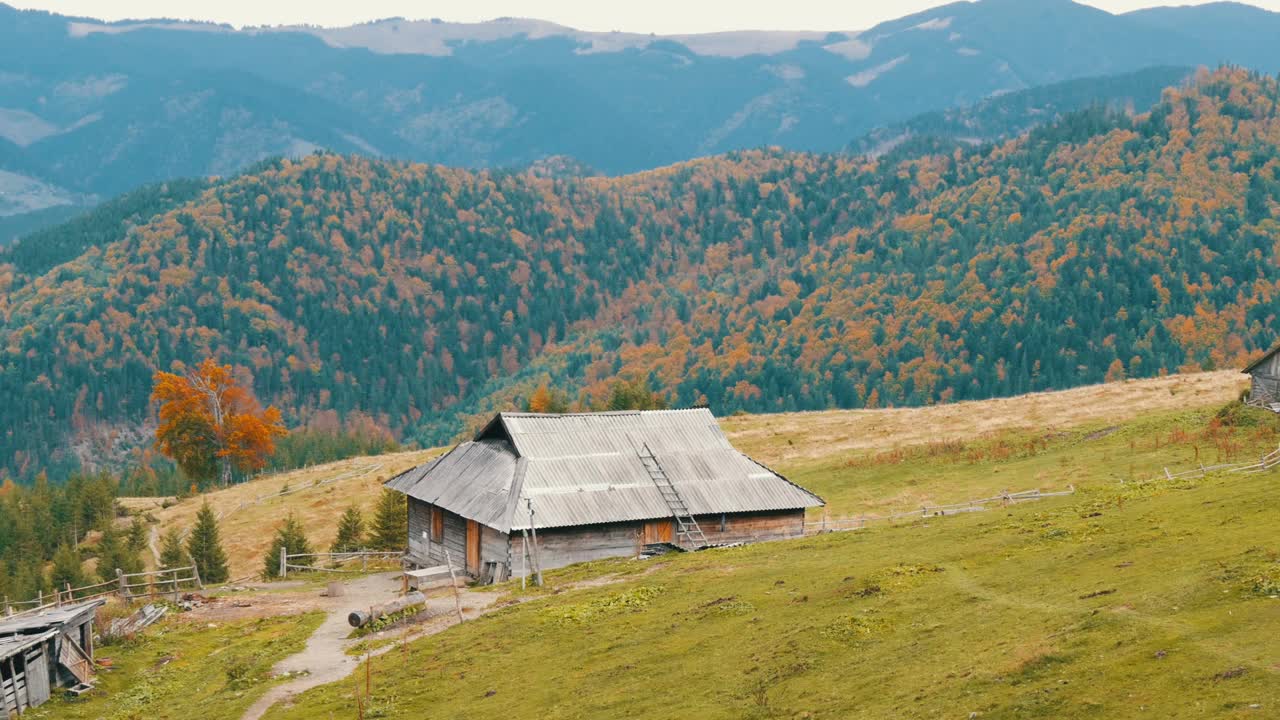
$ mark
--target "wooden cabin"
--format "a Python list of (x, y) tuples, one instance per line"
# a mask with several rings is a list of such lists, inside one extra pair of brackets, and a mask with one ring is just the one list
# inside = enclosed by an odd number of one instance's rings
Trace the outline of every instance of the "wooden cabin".
[(93, 678), (93, 623), (97, 609), (105, 601), (97, 600), (47, 610), (43, 612), (0, 619), (0, 703), (7, 717), (24, 714), (30, 708), (38, 707), (50, 698), (52, 689), (60, 687), (73, 688), (89, 684)]
[(709, 409), (556, 414), (500, 413), (474, 437), (440, 458), (395, 477), (387, 485), (408, 495), (409, 560), (424, 567), (449, 563), (484, 581), (499, 581), (528, 571), (533, 558), (543, 570), (608, 557), (636, 557), (650, 546), (696, 547), (802, 537), (806, 509), (823, 505), (823, 500), (732, 448)]
[(1251, 376), (1251, 386), (1249, 398), (1249, 404), (1270, 409), (1280, 413), (1280, 346), (1277, 346), (1243, 371)]

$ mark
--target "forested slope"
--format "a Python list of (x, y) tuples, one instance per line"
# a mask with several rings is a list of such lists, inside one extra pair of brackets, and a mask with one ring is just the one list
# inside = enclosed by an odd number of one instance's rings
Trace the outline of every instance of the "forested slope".
[(915, 404), (1016, 393), (1189, 368), (1232, 366), (1274, 340), (1279, 269), (1280, 88), (1273, 79), (1225, 69), (1167, 94), (1149, 114), (1133, 118), (1091, 110), (990, 149), (892, 162), (777, 151), (740, 152), (622, 178), (548, 178), (328, 156), (278, 162), (205, 189), (200, 195), (37, 277), (12, 268), (1, 272), (0, 454), (25, 475), (87, 426), (145, 419), (151, 372), (212, 354), (235, 364), (261, 395), (296, 420), (322, 409), (362, 410), (410, 438), (442, 440), (459, 431), (457, 415), (500, 406), (544, 379), (590, 401), (617, 375), (644, 376), (677, 404), (709, 402), (717, 412)]

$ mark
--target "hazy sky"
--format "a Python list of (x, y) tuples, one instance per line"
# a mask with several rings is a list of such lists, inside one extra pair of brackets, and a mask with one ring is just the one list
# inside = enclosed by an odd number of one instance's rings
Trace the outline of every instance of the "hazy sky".
[[(208, 20), (243, 25), (308, 23), (333, 26), (393, 16), (421, 19), (436, 17), (454, 21), (478, 21), (504, 16), (537, 17), (588, 30), (675, 33), (741, 29), (769, 29), (856, 30), (944, 3), (933, 0), (775, 0), (766, 3), (759, 0), (573, 0), (438, 0), (434, 2), (402, 0), (4, 0), (17, 7), (47, 9), (58, 13), (107, 19), (163, 17)], [(1088, 4), (1116, 12), (1163, 4), (1199, 4), (1200, 0), (1087, 0)], [(1280, 11), (1280, 0), (1255, 0), (1252, 4)]]

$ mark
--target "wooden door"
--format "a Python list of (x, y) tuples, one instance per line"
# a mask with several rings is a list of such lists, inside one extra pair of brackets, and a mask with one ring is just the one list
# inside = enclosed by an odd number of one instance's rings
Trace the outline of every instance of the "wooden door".
[(482, 567), (481, 558), (481, 526), (477, 521), (467, 520), (466, 541), (466, 571), (473, 576), (479, 576)]
[(673, 542), (673, 520), (668, 519), (666, 520), (657, 520), (645, 522), (643, 528), (643, 544), (647, 545), (661, 543), (669, 543)]
[(27, 651), (26, 658), (26, 678), (28, 703), (29, 707), (36, 707), (49, 700), (51, 694), (48, 659), (45, 653), (46, 644), (42, 644)]

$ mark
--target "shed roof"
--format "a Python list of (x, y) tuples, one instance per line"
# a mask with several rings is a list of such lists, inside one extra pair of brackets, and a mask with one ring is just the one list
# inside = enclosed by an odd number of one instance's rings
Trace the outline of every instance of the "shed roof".
[[(708, 409), (545, 415), (501, 412), (470, 442), (463, 443), (442, 458), (393, 478), (387, 486), (505, 532), (535, 527), (562, 527), (671, 517), (671, 511), (640, 458), (640, 451), (647, 445), (694, 515), (801, 509), (820, 506), (823, 500), (735, 450)], [(535, 514), (531, 524), (529, 503)]]
[(0, 619), (0, 635), (27, 634), (43, 632), (51, 628), (60, 630), (63, 626), (79, 624), (92, 617), (97, 608), (104, 604), (105, 600), (99, 599), (45, 610), (39, 613), (22, 615)]
[(1278, 353), (1280, 353), (1280, 345), (1277, 345), (1248, 366), (1242, 372), (1249, 375), (1251, 373), (1257, 368), (1261, 366)]
[(32, 635), (15, 635), (7, 637), (0, 637), (0, 661), (12, 657), (31, 647), (38, 645), (57, 635), (58, 630), (52, 630), (40, 634)]

